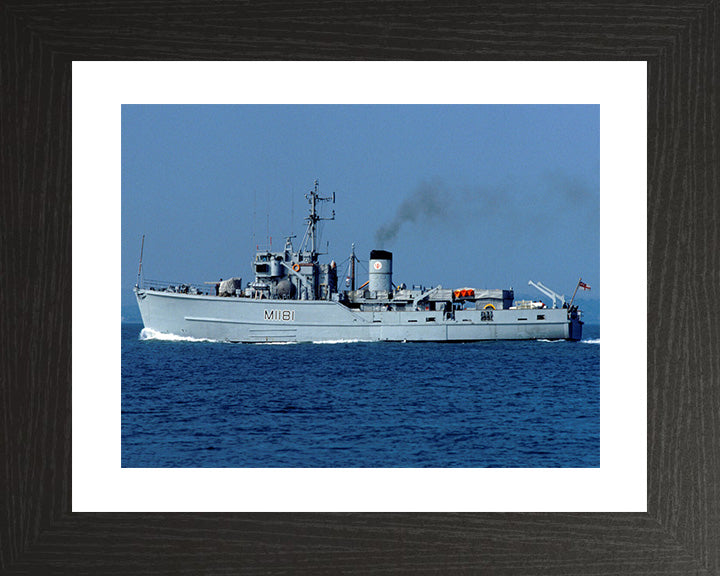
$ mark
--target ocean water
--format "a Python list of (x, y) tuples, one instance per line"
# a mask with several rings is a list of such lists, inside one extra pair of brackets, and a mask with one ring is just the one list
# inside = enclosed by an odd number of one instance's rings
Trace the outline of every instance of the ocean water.
[(122, 467), (523, 467), (599, 467), (600, 326), (585, 325), (582, 342), (540, 341), (457, 343), (332, 343), (269, 345), (232, 344), (158, 337), (136, 324), (122, 324)]

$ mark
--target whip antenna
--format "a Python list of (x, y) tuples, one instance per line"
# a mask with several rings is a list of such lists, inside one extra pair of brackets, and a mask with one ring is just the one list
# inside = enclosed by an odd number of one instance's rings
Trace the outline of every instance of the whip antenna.
[(136, 287), (140, 287), (140, 281), (142, 268), (142, 264), (144, 247), (144, 240), (145, 236), (143, 233), (141, 244), (141, 252), (139, 264), (138, 276), (137, 280)]

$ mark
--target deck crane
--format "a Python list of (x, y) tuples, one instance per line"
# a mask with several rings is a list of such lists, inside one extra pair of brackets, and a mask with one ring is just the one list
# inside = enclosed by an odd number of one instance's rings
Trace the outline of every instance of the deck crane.
[(565, 299), (564, 295), (559, 295), (539, 282), (537, 283), (529, 280), (528, 284), (534, 287), (552, 299), (553, 303), (552, 307), (557, 309), (556, 303), (556, 299), (560, 300), (563, 307), (565, 304)]

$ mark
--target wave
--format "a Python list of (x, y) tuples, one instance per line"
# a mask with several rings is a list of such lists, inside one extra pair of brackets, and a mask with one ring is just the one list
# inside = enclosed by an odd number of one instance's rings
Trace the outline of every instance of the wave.
[(162, 333), (150, 328), (143, 328), (140, 333), (139, 340), (154, 340), (180, 342), (218, 342), (217, 340), (198, 338), (165, 333)]
[[(588, 344), (595, 344), (599, 345), (600, 344), (600, 340), (599, 338), (597, 339), (593, 339), (581, 340), (580, 342)], [(565, 340), (561, 340), (555, 339), (556, 340), (544, 339), (537, 339), (538, 342), (545, 342), (552, 343), (561, 342), (565, 342)]]

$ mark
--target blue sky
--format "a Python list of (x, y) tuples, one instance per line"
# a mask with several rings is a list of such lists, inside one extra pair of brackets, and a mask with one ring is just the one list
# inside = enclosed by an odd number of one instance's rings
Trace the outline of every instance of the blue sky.
[(509, 288), (541, 298), (542, 294), (527, 286), (528, 280), (538, 281), (570, 297), (580, 275), (592, 288), (583, 298), (600, 298), (599, 187), (600, 162), (599, 105), (467, 105), (356, 105), (266, 105), (190, 106), (124, 105), (122, 109), (122, 304), (132, 304), (142, 235), (145, 234), (144, 277), (175, 282), (206, 282), (237, 275), (248, 281), (255, 245), (265, 246), (271, 235), (273, 248), (280, 248), (287, 234), (303, 235), (307, 205), (304, 195), (318, 178), (322, 196), (336, 192), (336, 220), (321, 225), (321, 247), (329, 243), (329, 258), (344, 262), (354, 241), (357, 255), (366, 262), (371, 248), (392, 250), (394, 283), (493, 288)]

